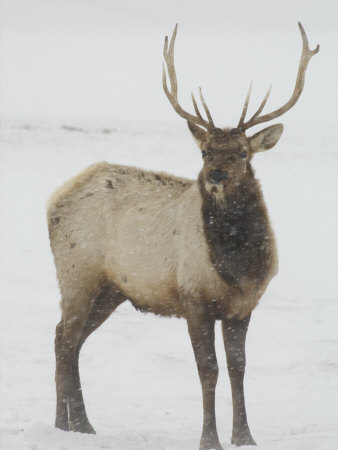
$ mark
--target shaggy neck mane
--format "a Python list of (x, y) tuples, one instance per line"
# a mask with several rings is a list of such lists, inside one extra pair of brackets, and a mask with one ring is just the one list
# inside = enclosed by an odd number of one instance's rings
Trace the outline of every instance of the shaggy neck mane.
[(267, 212), (258, 181), (254, 178), (253, 169), (249, 165), (247, 173), (240, 185), (236, 186), (222, 201), (217, 200), (205, 190), (201, 174), (198, 181), (200, 192), (202, 196), (202, 210), (204, 229), (209, 250), (210, 261), (226, 283), (239, 288), (244, 288), (248, 280), (263, 281), (269, 271), (271, 251), (271, 240)]

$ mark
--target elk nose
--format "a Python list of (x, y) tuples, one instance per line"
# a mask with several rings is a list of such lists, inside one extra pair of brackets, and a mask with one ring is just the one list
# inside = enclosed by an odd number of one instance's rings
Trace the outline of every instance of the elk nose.
[(227, 178), (228, 174), (228, 172), (221, 169), (211, 170), (209, 177), (210, 175), (210, 181), (213, 183), (218, 183), (225, 180)]

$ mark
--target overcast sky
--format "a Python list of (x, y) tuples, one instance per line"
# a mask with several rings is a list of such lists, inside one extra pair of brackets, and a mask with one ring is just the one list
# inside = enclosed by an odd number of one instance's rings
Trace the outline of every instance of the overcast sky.
[(179, 84), (179, 98), (185, 108), (191, 110), (190, 91), (201, 85), (218, 126), (233, 125), (238, 119), (250, 80), (255, 81), (251, 108), (257, 107), (270, 83), (272, 83), (272, 94), (266, 109), (280, 106), (292, 94), (301, 48), (301, 40), (296, 21), (301, 20), (309, 37), (311, 49), (319, 42), (322, 50), (310, 61), (304, 94), (298, 105), (298, 114), (310, 121), (316, 121), (317, 111), (326, 115), (326, 123), (335, 123), (337, 119), (337, 28), (338, 9), (336, 0), (309, 1), (301, 0), (265, 1), (231, 1), (172, 0), (168, 1), (142, 0), (1, 0), (1, 115), (3, 119), (38, 120), (55, 119), (60, 121), (135, 119), (176, 120), (175, 115), (163, 93), (161, 82), (163, 36), (172, 32), (175, 22), (180, 23), (176, 44), (176, 62)]

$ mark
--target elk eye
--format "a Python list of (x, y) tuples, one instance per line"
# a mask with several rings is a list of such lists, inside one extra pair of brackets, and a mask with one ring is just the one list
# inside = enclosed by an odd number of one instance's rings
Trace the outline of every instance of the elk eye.
[(202, 154), (202, 158), (205, 158), (207, 154), (207, 152), (203, 150), (201, 153)]
[(247, 152), (245, 151), (240, 154), (240, 158), (242, 159), (246, 158), (247, 154)]

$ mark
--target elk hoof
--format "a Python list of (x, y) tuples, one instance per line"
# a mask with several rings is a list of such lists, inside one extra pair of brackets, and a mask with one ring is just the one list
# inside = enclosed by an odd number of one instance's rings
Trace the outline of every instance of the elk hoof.
[(231, 442), (233, 444), (237, 446), (250, 445), (257, 445), (253, 438), (252, 438), (251, 434), (247, 435), (243, 435), (243, 434), (236, 437), (232, 437)]
[(219, 443), (218, 445), (204, 446), (199, 448), (199, 450), (223, 450), (223, 448)]
[(95, 430), (94, 429), (89, 422), (81, 423), (77, 422), (79, 423), (71, 423), (70, 426), (71, 431), (76, 432), (78, 432), (88, 434), (96, 434)]
[(89, 422), (83, 430), (80, 430), (80, 432), (90, 434), (96, 434), (96, 433), (94, 429), (91, 425)]
[(214, 438), (201, 438), (201, 440), (199, 450), (223, 450), (223, 448), (220, 444), (217, 436)]
[(69, 431), (69, 429), (68, 418), (67, 421), (61, 420), (63, 421), (56, 420), (55, 424), (55, 428), (57, 428), (63, 431)]

